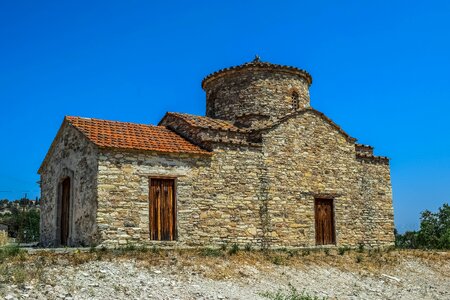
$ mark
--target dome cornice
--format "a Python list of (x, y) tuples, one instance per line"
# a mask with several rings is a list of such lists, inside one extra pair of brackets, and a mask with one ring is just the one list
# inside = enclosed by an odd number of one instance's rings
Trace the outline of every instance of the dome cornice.
[(221, 69), (217, 71), (206, 76), (202, 81), (202, 88), (205, 89), (205, 86), (210, 82), (218, 78), (243, 71), (251, 71), (253, 70), (258, 71), (262, 71), (282, 73), (296, 75), (303, 78), (307, 81), (308, 85), (312, 85), (312, 76), (306, 71), (297, 67), (274, 64), (267, 62), (261, 62), (257, 55), (254, 60), (240, 65)]

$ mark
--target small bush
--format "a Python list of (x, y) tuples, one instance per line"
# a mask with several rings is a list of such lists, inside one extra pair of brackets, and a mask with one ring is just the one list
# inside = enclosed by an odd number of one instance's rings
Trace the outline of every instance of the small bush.
[(138, 249), (139, 252), (143, 253), (147, 253), (149, 250), (149, 248), (147, 246), (143, 245), (141, 245)]
[(226, 251), (227, 247), (227, 243), (223, 243), (222, 245), (221, 243), (221, 247), (222, 251)]
[(251, 251), (252, 249), (252, 247), (250, 243), (247, 243), (245, 246), (245, 251)]
[(302, 256), (306, 256), (310, 255), (310, 250), (308, 249), (302, 251)]
[(237, 253), (239, 250), (239, 246), (235, 243), (234, 243), (228, 252), (230, 256), (231, 255), (237, 254)]
[(260, 296), (273, 300), (318, 300), (322, 299), (324, 300), (328, 299), (324, 297), (320, 298), (317, 296), (312, 295), (303, 290), (301, 293), (297, 291), (297, 289), (290, 284), (289, 283), (289, 288), (287, 292), (282, 292), (284, 291), (279, 290), (276, 292), (268, 292), (260, 293)]
[(223, 251), (221, 249), (205, 248), (206, 249), (202, 249), (201, 254), (202, 256), (211, 257), (218, 257), (223, 256)]
[(132, 252), (137, 250), (137, 248), (135, 244), (129, 243), (131, 244), (127, 244), (123, 249), (123, 251), (128, 252)]
[(360, 253), (363, 253), (364, 251), (364, 244), (363, 243), (359, 243), (358, 246), (358, 250), (356, 250)]
[(281, 265), (283, 261), (281, 256), (275, 255), (277, 256), (275, 256), (271, 259), (273, 264), (277, 265)]
[(347, 252), (351, 250), (350, 249), (346, 244), (346, 246), (340, 247), (338, 249), (338, 253), (339, 255), (343, 255)]
[(358, 254), (356, 257), (356, 263), (358, 263), (362, 262), (363, 259), (361, 255)]
[(21, 249), (20, 248), (20, 247), (16, 245), (11, 245), (13, 246), (7, 246), (0, 248), (0, 262), (2, 262), (7, 259), (11, 257), (21, 256), (25, 256), (25, 251)]
[(99, 261), (103, 260), (104, 252), (97, 252), (95, 258), (98, 262)]
[(328, 248), (324, 248), (324, 252), (326, 256), (330, 255), (330, 249)]

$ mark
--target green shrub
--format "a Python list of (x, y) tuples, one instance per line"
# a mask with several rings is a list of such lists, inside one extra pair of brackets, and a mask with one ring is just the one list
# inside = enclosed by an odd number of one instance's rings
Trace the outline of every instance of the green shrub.
[(252, 249), (252, 247), (250, 243), (247, 243), (245, 246), (245, 251), (251, 251)]
[(358, 263), (362, 262), (363, 258), (362, 256), (358, 254), (356, 257), (356, 262)]
[(326, 256), (327, 254), (327, 257), (330, 253), (330, 249), (328, 248), (324, 248), (324, 252)]
[(399, 234), (395, 231), (395, 243), (396, 247), (400, 248), (413, 249), (419, 248), (418, 236), (418, 232), (414, 231), (407, 231), (403, 234)]
[(139, 252), (143, 253), (147, 253), (149, 250), (149, 248), (147, 246), (143, 245), (141, 245), (138, 249)]
[(398, 248), (411, 248), (434, 249), (450, 249), (450, 206), (446, 203), (438, 209), (438, 212), (434, 213), (426, 210), (421, 213), (420, 231), (408, 231), (403, 234), (399, 234), (395, 230), (395, 243)]
[(222, 243), (221, 246), (222, 251), (226, 251), (227, 247), (227, 243)]
[(132, 243), (128, 243), (124, 248), (123, 246), (123, 250), (126, 252), (132, 252), (137, 250), (137, 249), (136, 245)]
[(11, 257), (21, 256), (25, 256), (25, 251), (20, 248), (19, 246), (15, 245), (8, 245), (10, 246), (5, 246), (0, 248), (0, 262), (2, 262)]
[(273, 264), (277, 265), (281, 265), (283, 261), (281, 256), (277, 255), (275, 256), (271, 259)]
[(235, 243), (234, 243), (228, 252), (230, 254), (228, 255), (232, 255), (236, 254), (239, 250), (239, 246)]
[(201, 254), (202, 256), (213, 257), (218, 257), (223, 256), (223, 251), (220, 249), (208, 248), (204, 248), (203, 250), (202, 248)]
[(363, 253), (364, 251), (364, 244), (363, 243), (359, 243), (358, 246), (358, 250), (356, 250), (360, 253)]

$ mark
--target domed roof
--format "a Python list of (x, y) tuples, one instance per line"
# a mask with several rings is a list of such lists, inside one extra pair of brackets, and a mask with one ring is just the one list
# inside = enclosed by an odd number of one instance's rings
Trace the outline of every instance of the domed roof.
[(312, 83), (312, 77), (307, 71), (291, 66), (280, 65), (267, 62), (262, 62), (257, 54), (254, 59), (250, 62), (245, 63), (240, 65), (221, 69), (220, 70), (210, 74), (202, 80), (202, 88), (204, 89), (206, 84), (210, 81), (219, 77), (223, 76), (228, 73), (232, 72), (232, 73), (247, 69), (265, 70), (272, 71), (276, 71), (282, 73), (287, 73), (299, 76), (305, 78), (309, 85), (313, 84)]

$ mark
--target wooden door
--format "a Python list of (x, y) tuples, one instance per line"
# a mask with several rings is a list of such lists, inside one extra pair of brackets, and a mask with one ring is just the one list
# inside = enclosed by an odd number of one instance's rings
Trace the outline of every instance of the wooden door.
[(316, 244), (319, 245), (335, 244), (334, 216), (333, 215), (333, 199), (315, 199), (315, 220), (316, 240)]
[(61, 188), (62, 186), (61, 201), (60, 224), (60, 244), (64, 246), (67, 246), (69, 234), (69, 220), (70, 198), (70, 178), (67, 178), (62, 181)]
[(150, 224), (150, 239), (155, 240), (176, 240), (176, 213), (175, 188), (175, 183), (174, 179), (152, 179), (150, 181), (149, 210)]

